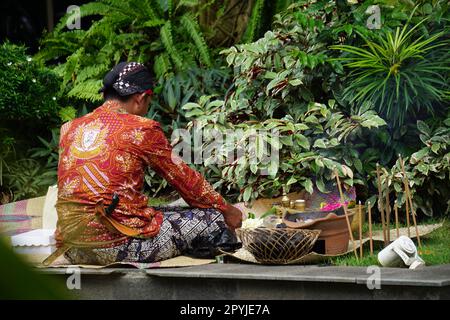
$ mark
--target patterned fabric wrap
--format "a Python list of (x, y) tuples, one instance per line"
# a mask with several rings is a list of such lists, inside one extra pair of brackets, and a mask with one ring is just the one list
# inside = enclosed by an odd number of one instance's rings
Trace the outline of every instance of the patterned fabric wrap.
[(109, 248), (71, 248), (65, 255), (68, 260), (74, 264), (82, 264), (105, 265), (117, 262), (142, 263), (149, 263), (161, 261), (181, 255), (185, 253), (187, 249), (191, 249), (193, 244), (198, 237), (206, 237), (212, 241), (214, 235), (219, 231), (223, 231), (226, 227), (222, 214), (218, 211), (214, 209), (180, 208), (157, 208), (164, 212), (164, 218), (162, 223), (160, 232), (154, 238), (148, 239), (129, 238), (127, 242), (121, 245)]
[(112, 232), (96, 219), (95, 208), (101, 202), (106, 206), (111, 203), (113, 194), (117, 193), (120, 199), (117, 207), (111, 214), (111, 218), (121, 224), (138, 232), (138, 237), (149, 238), (156, 236), (159, 232), (163, 219), (162, 213), (148, 206), (148, 198), (143, 192), (145, 167), (150, 167), (176, 189), (183, 198), (191, 207), (202, 208), (215, 208), (224, 213), (227, 207), (226, 202), (198, 172), (192, 169), (174, 153), (158, 122), (142, 117), (126, 113), (120, 103), (108, 101), (93, 112), (67, 123), (61, 128), (60, 151), (58, 170), (58, 198), (56, 206), (58, 217), (56, 237), (59, 246), (65, 245), (79, 247), (112, 247), (128, 242), (127, 236)]

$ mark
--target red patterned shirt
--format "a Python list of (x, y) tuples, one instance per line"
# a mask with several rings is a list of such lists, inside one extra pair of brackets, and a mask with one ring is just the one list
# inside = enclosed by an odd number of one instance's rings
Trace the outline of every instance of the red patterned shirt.
[(104, 201), (105, 205), (110, 204), (114, 192), (119, 195), (120, 200), (111, 217), (121, 224), (139, 231), (139, 236), (152, 237), (158, 233), (164, 214), (148, 206), (148, 197), (142, 193), (144, 184), (144, 172), (148, 165), (176, 189), (190, 206), (202, 208), (216, 208), (223, 212), (226, 207), (226, 202), (199, 173), (192, 169), (177, 156), (172, 156), (172, 148), (165, 136), (158, 122), (142, 117), (126, 113), (118, 102), (107, 101), (93, 112), (65, 124), (61, 129), (59, 166), (58, 167), (58, 200), (56, 205), (58, 216), (57, 237), (58, 241), (80, 246), (106, 246), (117, 245), (127, 240), (126, 236), (112, 232), (96, 219), (94, 209), (99, 202)]

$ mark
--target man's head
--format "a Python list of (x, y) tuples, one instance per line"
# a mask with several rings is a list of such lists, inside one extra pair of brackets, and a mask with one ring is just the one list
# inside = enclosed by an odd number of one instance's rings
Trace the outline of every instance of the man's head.
[(153, 84), (151, 74), (145, 66), (136, 62), (121, 62), (112, 69), (103, 79), (103, 86), (98, 92), (103, 92), (104, 100), (117, 100), (121, 102), (128, 113), (143, 116), (148, 113), (148, 107), (151, 101), (151, 97), (153, 93), (151, 89)]

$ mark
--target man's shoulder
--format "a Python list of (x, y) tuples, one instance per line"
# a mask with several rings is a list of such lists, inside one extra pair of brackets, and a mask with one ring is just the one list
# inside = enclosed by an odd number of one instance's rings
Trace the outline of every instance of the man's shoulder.
[(65, 133), (69, 131), (69, 129), (75, 127), (81, 122), (82, 122), (85, 116), (82, 116), (82, 117), (71, 119), (73, 120), (68, 121), (61, 125), (61, 133)]
[(161, 128), (161, 124), (159, 122), (152, 119), (147, 118), (140, 116), (134, 116), (136, 120), (135, 124), (137, 125), (135, 126), (139, 126), (145, 129), (156, 129)]
[(60, 129), (60, 133), (61, 137), (65, 136), (69, 131), (76, 119), (72, 119), (74, 120), (68, 121), (63, 124), (62, 125)]
[[(126, 119), (127, 126), (132, 127), (150, 130), (155, 130), (161, 129), (161, 125), (158, 121), (144, 117), (130, 114), (122, 114)], [(63, 134), (68, 132), (68, 131), (77, 127), (81, 124), (94, 120), (93, 117), (94, 113), (90, 113), (80, 117), (72, 120), (65, 123), (61, 126), (61, 133)]]

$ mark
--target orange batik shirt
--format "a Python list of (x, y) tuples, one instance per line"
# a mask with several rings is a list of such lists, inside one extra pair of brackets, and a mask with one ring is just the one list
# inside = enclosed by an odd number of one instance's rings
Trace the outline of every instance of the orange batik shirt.
[(152, 237), (158, 234), (163, 218), (162, 213), (148, 206), (148, 198), (143, 192), (145, 167), (149, 166), (168, 181), (192, 207), (215, 208), (223, 212), (226, 206), (226, 202), (199, 173), (193, 170), (178, 157), (172, 157), (172, 149), (158, 122), (142, 117), (126, 113), (117, 102), (108, 101), (92, 112), (65, 124), (61, 128), (59, 165), (58, 170), (58, 199), (57, 204), (58, 220), (56, 236), (59, 246), (100, 247), (108, 247), (125, 243), (128, 237), (118, 232), (114, 232), (99, 220), (95, 213), (95, 207), (102, 203), (106, 206), (111, 202), (114, 193), (119, 195), (120, 201), (110, 217), (122, 225), (137, 231), (137, 237)]

